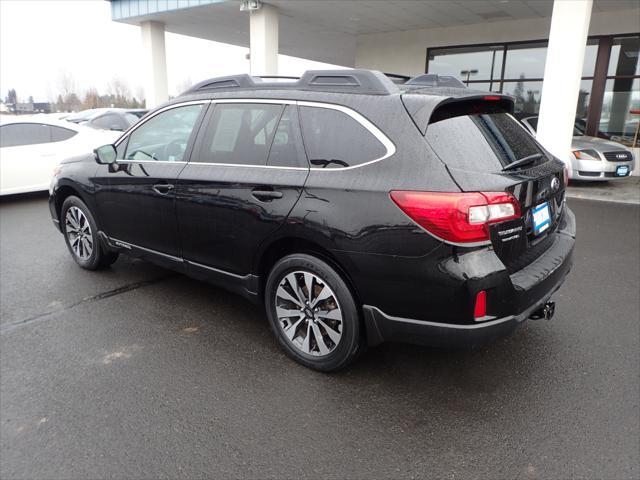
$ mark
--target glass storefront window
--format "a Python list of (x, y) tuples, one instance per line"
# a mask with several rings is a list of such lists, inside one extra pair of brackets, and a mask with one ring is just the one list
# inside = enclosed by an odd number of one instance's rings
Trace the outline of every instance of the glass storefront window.
[(503, 88), (503, 93), (515, 97), (515, 113), (523, 113), (536, 115), (539, 111), (542, 86), (542, 81), (525, 81), (524, 79), (516, 82), (505, 82)]
[(640, 109), (640, 78), (619, 78), (607, 80), (605, 87), (604, 97), (599, 127), (599, 130), (605, 133), (611, 139), (630, 146), (637, 128), (640, 116), (631, 114), (630, 109)]
[(490, 91), (494, 92), (499, 93), (500, 89), (500, 81), (495, 81), (491, 84), (488, 82), (469, 82), (468, 88), (473, 90)]
[(536, 43), (532, 44), (528, 44), (508, 45), (504, 77), (506, 79), (531, 78), (542, 78), (544, 75), (544, 70), (547, 51), (546, 44)]
[(435, 50), (430, 54), (428, 66), (428, 73), (447, 75), (451, 75), (463, 81), (467, 81), (467, 75), (460, 72), (477, 70), (477, 73), (473, 73), (469, 74), (469, 80), (484, 80), (499, 79), (501, 74), (503, 51), (503, 46), (488, 47), (464, 47), (445, 49), (439, 49)]
[(607, 76), (634, 75), (636, 76), (640, 75), (640, 62), (639, 58), (640, 50), (640, 37), (634, 36), (630, 37), (614, 38), (609, 63)]
[(582, 80), (581, 83), (578, 98), (576, 110), (576, 118), (583, 120), (585, 123), (588, 112), (589, 105), (591, 92), (593, 81), (591, 80)]
[[(582, 77), (576, 108), (576, 125), (591, 134), (613, 139), (631, 145), (640, 119), (640, 115), (630, 114), (629, 109), (640, 109), (640, 35), (636, 33), (626, 36), (588, 39), (583, 63)], [(464, 70), (478, 70), (469, 77), (468, 87), (472, 89), (499, 92), (515, 97), (515, 112), (525, 115), (535, 115), (539, 113), (548, 41), (532, 41), (520, 43), (508, 43), (483, 46), (450, 47), (430, 49), (428, 59), (428, 72), (456, 76), (467, 84), (467, 76), (460, 74)], [(599, 65), (598, 71), (602, 75), (607, 66), (607, 77), (594, 80), (599, 47), (606, 48), (612, 42), (608, 65)], [(593, 92), (594, 99), (603, 96), (603, 105), (600, 113), (600, 105), (591, 105), (594, 82), (598, 90)]]
[[(507, 79), (530, 78), (543, 78), (547, 52), (547, 43), (537, 43), (509, 45), (507, 49), (504, 78)], [(598, 46), (598, 41), (595, 39), (589, 39), (587, 45), (586, 44), (582, 76), (587, 77), (593, 76), (595, 68)]]

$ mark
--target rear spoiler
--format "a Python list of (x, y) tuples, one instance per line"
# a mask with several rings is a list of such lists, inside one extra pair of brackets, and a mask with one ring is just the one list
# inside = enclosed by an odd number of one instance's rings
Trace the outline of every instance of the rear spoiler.
[(506, 95), (487, 93), (477, 93), (456, 97), (449, 97), (421, 94), (408, 93), (400, 95), (405, 108), (420, 131), (424, 136), (428, 125), (448, 118), (472, 114), (493, 113), (514, 113), (514, 98)]

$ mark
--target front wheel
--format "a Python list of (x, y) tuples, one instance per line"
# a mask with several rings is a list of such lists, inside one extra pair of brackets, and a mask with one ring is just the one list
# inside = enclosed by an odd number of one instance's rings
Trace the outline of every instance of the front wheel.
[(344, 367), (353, 361), (362, 350), (363, 346), (358, 309), (351, 291), (338, 273), (329, 265), (315, 256), (304, 254), (295, 254), (284, 257), (274, 266), (269, 275), (265, 290), (265, 306), (272, 329), (281, 346), (290, 357), (308, 367), (322, 371), (334, 371)]
[(95, 221), (90, 211), (84, 202), (76, 196), (69, 196), (63, 203), (61, 211), (61, 218), (66, 244), (74, 260), (83, 268), (93, 270), (107, 267), (116, 261), (118, 257), (118, 252), (104, 251), (99, 242), (98, 231)]

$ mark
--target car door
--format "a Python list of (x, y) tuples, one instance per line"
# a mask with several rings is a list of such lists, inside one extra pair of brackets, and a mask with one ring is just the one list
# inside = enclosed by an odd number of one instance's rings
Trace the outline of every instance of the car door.
[(242, 276), (249, 273), (253, 256), (260, 243), (282, 224), (300, 196), (309, 170), (301, 139), (295, 102), (271, 101), (263, 100), (252, 104), (248, 99), (245, 103), (234, 101), (220, 101), (211, 107), (201, 129), (190, 161), (180, 175), (178, 182), (176, 204), (184, 258), (193, 267), (210, 271), (214, 277), (225, 273)]
[(174, 206), (176, 178), (185, 165), (194, 140), (196, 131), (206, 106), (206, 102), (172, 106), (160, 111), (139, 125), (116, 144), (118, 158), (115, 164), (99, 166), (94, 181), (99, 212), (99, 225), (112, 240), (150, 254), (173, 257), (178, 260), (181, 256)]

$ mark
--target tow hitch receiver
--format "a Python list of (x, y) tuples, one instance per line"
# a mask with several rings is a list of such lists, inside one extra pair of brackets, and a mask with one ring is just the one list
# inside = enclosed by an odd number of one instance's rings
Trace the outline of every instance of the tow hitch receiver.
[(547, 302), (540, 308), (530, 315), (530, 319), (537, 320), (543, 319), (550, 320), (554, 316), (555, 310), (555, 302), (551, 301)]

